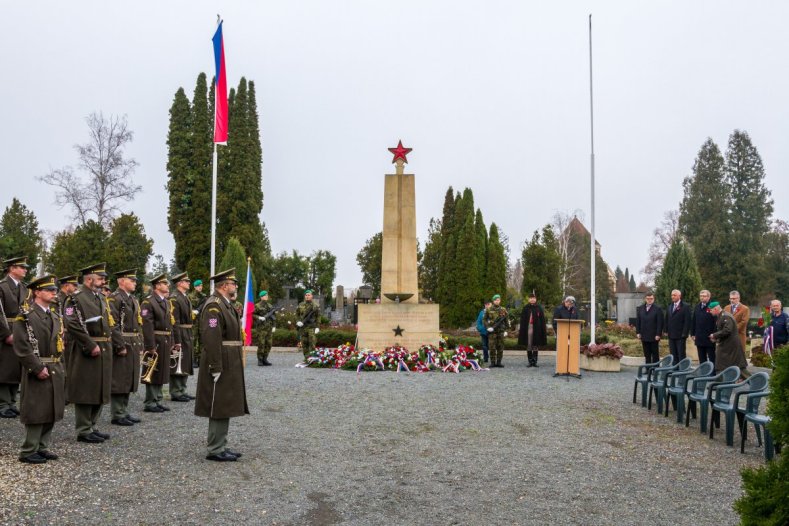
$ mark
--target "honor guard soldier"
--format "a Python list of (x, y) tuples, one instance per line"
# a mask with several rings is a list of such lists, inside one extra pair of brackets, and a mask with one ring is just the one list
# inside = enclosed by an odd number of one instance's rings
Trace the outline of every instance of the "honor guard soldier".
[(96, 426), (103, 405), (109, 403), (112, 375), (112, 362), (113, 350), (123, 347), (122, 337), (112, 317), (107, 299), (100, 293), (107, 277), (105, 262), (81, 269), (82, 286), (65, 301), (64, 320), (68, 337), (67, 390), (67, 400), (75, 405), (75, 424), (78, 442), (101, 443), (109, 439), (110, 435), (99, 431)]
[(274, 317), (276, 309), (270, 305), (267, 291), (263, 290), (259, 294), (260, 301), (255, 305), (255, 309), (253, 314), (255, 322), (260, 328), (259, 333), (260, 337), (257, 354), (258, 362), (258, 366), (270, 366), (272, 365), (267, 359), (271, 349), (272, 345), (273, 332), (275, 331), (274, 322)]
[(111, 392), (111, 424), (122, 426), (131, 426), (142, 421), (129, 412), (129, 398), (131, 393), (136, 393), (139, 385), (140, 371), (140, 355), (143, 349), (142, 321), (140, 304), (133, 294), (137, 285), (136, 269), (129, 269), (115, 274), (118, 286), (108, 299), (112, 314), (121, 333), (123, 346), (116, 351), (113, 357)]
[[(193, 306), (195, 316), (198, 317), (205, 301), (207, 297), (203, 292), (203, 288), (204, 286), (202, 280), (198, 279), (193, 282), (193, 288), (189, 295), (189, 298)], [(200, 359), (200, 351), (199, 330), (194, 330), (193, 335), (194, 339), (193, 344), (193, 368), (198, 368)]]
[(242, 455), (226, 448), (230, 418), (249, 414), (246, 397), (244, 376), (242, 330), (239, 317), (232, 305), (230, 298), (238, 286), (234, 268), (220, 273), (212, 277), (215, 287), (214, 293), (207, 299), (199, 319), (201, 339), (203, 347), (198, 377), (195, 415), (209, 418), (207, 449), (206, 459), (216, 461), (236, 461)]
[(27, 256), (8, 259), (3, 262), (6, 275), (0, 282), (0, 418), (16, 418), (19, 414), (16, 403), (21, 377), (21, 367), (19, 361), (14, 352), (13, 344), (14, 336), (14, 325), (19, 314), (20, 307), (24, 302), (28, 293), (27, 288), (23, 281), (28, 271)]
[(62, 319), (53, 305), (58, 291), (55, 275), (48, 275), (36, 279), (29, 284), (32, 295), (28, 303), (23, 304), (14, 327), (14, 351), (23, 367), (20, 422), (25, 425), (26, 435), (20, 454), (20, 462), (42, 464), (50, 460), (55, 460), (59, 457), (48, 450), (54, 423), (63, 419), (65, 402), (64, 368), (59, 359), (63, 349), (63, 326)]
[(169, 282), (165, 274), (160, 274), (151, 280), (151, 294), (142, 301), (141, 308), (141, 314), (143, 322), (144, 348), (147, 353), (155, 354), (157, 360), (152, 374), (142, 380), (146, 385), (145, 412), (162, 413), (171, 409), (161, 403), (163, 399), (162, 386), (170, 382), (171, 349), (178, 350), (178, 341), (174, 339), (173, 329), (174, 321), (171, 304), (167, 299), (169, 292)]
[(492, 304), (486, 311), (484, 318), (484, 322), (489, 336), (490, 358), (491, 367), (504, 367), (501, 362), (503, 357), (504, 339), (507, 335), (507, 330), (509, 326), (508, 314), (505, 308), (501, 306), (501, 298), (499, 294), (495, 294), (492, 298)]
[(308, 288), (305, 292), (304, 301), (299, 304), (296, 310), (296, 314), (299, 339), (301, 344), (305, 362), (310, 354), (315, 350), (317, 335), (320, 331), (319, 327), (320, 319), (320, 309), (318, 305), (313, 302), (313, 291)]
[[(79, 283), (77, 275), (69, 275), (58, 279), (59, 286), (59, 290), (55, 301), (59, 315), (63, 319), (65, 310), (65, 305), (67, 298), (77, 290)], [(67, 353), (65, 352), (68, 348), (68, 342), (64, 334), (64, 352), (61, 357), (61, 361), (64, 365), (64, 368), (67, 367)]]
[(187, 394), (187, 378), (193, 374), (193, 324), (195, 317), (193, 306), (188, 296), (191, 285), (191, 281), (186, 272), (172, 278), (176, 291), (169, 296), (175, 321), (174, 330), (177, 335), (175, 339), (180, 343), (180, 356), (170, 362), (176, 367), (171, 367), (170, 374), (170, 399), (177, 402), (189, 402), (195, 398)]

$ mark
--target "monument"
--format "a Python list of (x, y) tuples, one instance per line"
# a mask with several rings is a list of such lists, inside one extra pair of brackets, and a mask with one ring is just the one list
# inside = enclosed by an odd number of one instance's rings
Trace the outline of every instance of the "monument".
[(407, 162), (407, 154), (413, 149), (404, 147), (399, 140), (398, 147), (388, 149), (394, 156), (392, 162), (395, 166), (395, 174), (386, 174), (384, 188), (384, 206), (382, 242), (381, 304), (358, 304), (358, 347), (380, 351), (389, 346), (400, 345), (415, 351), (423, 344), (438, 345), (439, 333), (439, 306), (435, 304), (420, 304), (418, 282), (415, 195), (415, 178), (413, 174), (404, 174), (404, 167)]

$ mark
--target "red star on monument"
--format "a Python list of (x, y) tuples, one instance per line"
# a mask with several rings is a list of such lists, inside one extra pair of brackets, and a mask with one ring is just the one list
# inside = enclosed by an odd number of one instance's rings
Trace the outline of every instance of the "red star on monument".
[(403, 147), (401, 139), (396, 148), (388, 148), (389, 151), (394, 154), (393, 158), (392, 163), (395, 163), (398, 159), (402, 159), (404, 163), (408, 163), (406, 155), (412, 151), (412, 148), (407, 148)]

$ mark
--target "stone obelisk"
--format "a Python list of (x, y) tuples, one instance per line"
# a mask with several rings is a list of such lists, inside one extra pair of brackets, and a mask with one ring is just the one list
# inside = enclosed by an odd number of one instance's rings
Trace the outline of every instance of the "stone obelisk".
[(413, 149), (403, 147), (401, 140), (397, 147), (388, 149), (394, 154), (395, 174), (385, 174), (382, 250), (381, 304), (359, 304), (358, 319), (358, 346), (378, 351), (395, 344), (404, 346), (410, 350), (417, 350), (423, 344), (437, 344), (439, 336), (439, 306), (435, 304), (420, 304), (418, 282), (415, 195), (415, 175), (404, 173), (404, 166), (407, 162), (406, 155)]

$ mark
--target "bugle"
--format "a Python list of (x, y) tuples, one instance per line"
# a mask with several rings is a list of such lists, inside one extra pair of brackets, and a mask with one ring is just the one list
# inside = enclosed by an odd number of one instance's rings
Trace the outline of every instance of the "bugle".
[(142, 358), (142, 372), (140, 382), (146, 384), (150, 384), (158, 362), (159, 357), (157, 352), (155, 350), (151, 351), (144, 351)]

